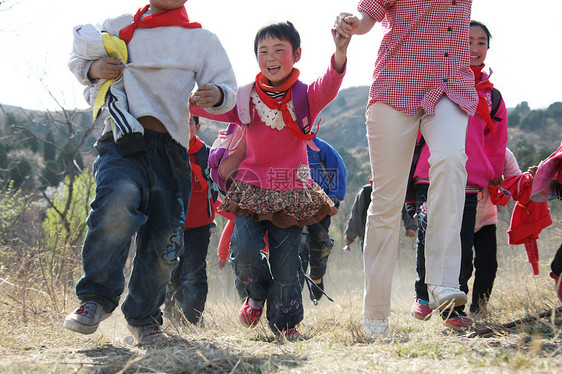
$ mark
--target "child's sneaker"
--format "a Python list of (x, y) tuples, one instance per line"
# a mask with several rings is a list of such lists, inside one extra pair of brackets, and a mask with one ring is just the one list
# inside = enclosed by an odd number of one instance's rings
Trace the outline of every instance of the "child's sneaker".
[(444, 324), (450, 327), (457, 328), (463, 328), (471, 325), (475, 322), (474, 321), (473, 319), (467, 316), (460, 315), (456, 315), (446, 319), (444, 322)]
[(91, 334), (96, 331), (101, 321), (102, 321), (109, 317), (111, 313), (106, 312), (100, 304), (94, 301), (85, 301), (65, 318), (63, 326), (70, 330), (84, 334)]
[(417, 319), (420, 320), (426, 321), (430, 319), (432, 315), (432, 311), (433, 311), (429, 306), (429, 301), (421, 299), (415, 296), (415, 300), (411, 308), (412, 315)]
[(255, 326), (259, 321), (263, 311), (263, 305), (260, 309), (250, 306), (248, 303), (249, 297), (247, 297), (244, 302), (240, 310), (239, 315), (242, 322), (247, 326)]
[(562, 283), (559, 276), (558, 276), (553, 272), (551, 272), (549, 276), (555, 280), (555, 288), (557, 291), (557, 295), (560, 301), (562, 301)]
[(275, 336), (279, 339), (280, 339), (284, 338), (291, 341), (297, 340), (301, 340), (304, 338), (302, 334), (295, 328), (289, 328), (289, 329), (281, 331)]
[(151, 344), (166, 341), (168, 337), (162, 330), (159, 324), (153, 323), (155, 324), (149, 324), (142, 326), (135, 326), (129, 325), (127, 326), (129, 330), (137, 341), (138, 345)]
[(449, 308), (466, 304), (467, 300), (467, 296), (464, 292), (457, 288), (440, 286), (436, 285), (432, 285), (428, 284), (427, 288), (429, 295), (429, 307), (434, 310), (436, 309), (441, 310)]

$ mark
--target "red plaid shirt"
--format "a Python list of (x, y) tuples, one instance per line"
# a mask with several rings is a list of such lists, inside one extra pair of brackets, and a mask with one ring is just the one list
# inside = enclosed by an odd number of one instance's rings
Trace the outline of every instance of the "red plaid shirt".
[(370, 90), (370, 103), (380, 101), (402, 112), (413, 116), (421, 109), (432, 116), (437, 102), (444, 93), (470, 115), (475, 114), (478, 98), (474, 85), (474, 77), (469, 65), (469, 26), (472, 0), (361, 0), (357, 11), (365, 13), (378, 22), (382, 22), (384, 36), (380, 46), (373, 76), (374, 81)]

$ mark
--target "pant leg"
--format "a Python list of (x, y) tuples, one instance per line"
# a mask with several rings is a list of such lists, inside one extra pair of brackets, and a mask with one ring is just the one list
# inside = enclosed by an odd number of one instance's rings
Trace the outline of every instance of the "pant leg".
[(327, 264), (330, 253), (334, 243), (333, 239), (329, 235), (329, 229), (331, 222), (331, 216), (325, 216), (322, 220), (308, 227), (310, 240), (310, 277), (314, 280), (319, 280), (326, 274), (327, 268)]
[(372, 200), (367, 213), (366, 231), (364, 251), (364, 316), (369, 319), (383, 319), (389, 316), (390, 312), (392, 277), (395, 264), (399, 237), (401, 212), (404, 202), (408, 177), (416, 139), (419, 127), (420, 115), (412, 116), (400, 112), (380, 102), (376, 102), (368, 107), (366, 124), (373, 181)]
[[(301, 241), (299, 251), (299, 255), (301, 259), (303, 275), (307, 273), (310, 260), (310, 244), (309, 227), (304, 225), (301, 236)], [(304, 277), (302, 277), (301, 282), (301, 286), (304, 285)]]
[(426, 235), (425, 257), (426, 261), (426, 284), (458, 288), (461, 258), (461, 250), (460, 235), (465, 196), (465, 189), (467, 177), (465, 166), (467, 158), (465, 152), (466, 130), (469, 116), (444, 95), (437, 103), (434, 116), (423, 114), (420, 126), (423, 135), (431, 153), (429, 160), (430, 167), (429, 174), (430, 187), (428, 193), (428, 225)]
[(146, 160), (144, 171), (149, 181), (149, 199), (147, 209), (148, 221), (138, 230), (136, 253), (133, 263), (133, 269), (129, 282), (129, 292), (121, 308), (128, 323), (134, 326), (140, 326), (155, 322), (162, 323), (162, 314), (159, 307), (165, 302), (166, 288), (170, 281), (171, 274), (178, 264), (178, 257), (183, 253), (183, 234), (185, 218), (191, 189), (189, 165), (185, 148), (181, 147), (167, 134), (145, 130), (145, 137), (149, 150), (144, 156)]
[(477, 313), (486, 305), (491, 293), (496, 275), (498, 265), (497, 260), (497, 251), (496, 224), (483, 226), (479, 231), (474, 233), (474, 250), (475, 254), (474, 261), (474, 267), (475, 269), (472, 296), (472, 302), (470, 308), (471, 313)]
[(128, 157), (122, 157), (112, 137), (105, 141), (99, 140), (96, 146), (99, 156), (94, 165), (96, 184), (96, 195), (91, 205), (91, 210), (86, 221), (88, 229), (82, 249), (82, 256), (84, 273), (76, 285), (76, 294), (80, 300), (92, 300), (101, 304), (106, 311), (111, 312), (116, 308), (125, 286), (125, 280), (123, 271), (133, 235), (147, 220), (146, 208), (148, 197), (145, 179), (142, 172), (143, 167), (141, 159)]
[(302, 303), (302, 288), (299, 279), (299, 272), (301, 268), (301, 261), (298, 254), (301, 238), (302, 227), (297, 226), (281, 229), (269, 223), (268, 231), (269, 247), (269, 262), (273, 278), (268, 291), (267, 300), (267, 317), (269, 326), (273, 332), (281, 331), (293, 328), (304, 319), (304, 311)]
[(183, 306), (183, 313), (188, 321), (193, 324), (198, 323), (204, 310), (208, 292), (208, 287), (206, 265), (206, 260), (209, 242), (210, 242), (210, 225), (201, 226), (201, 227), (186, 229), (184, 237), (185, 248), (182, 258), (181, 270), (180, 281), (182, 298), (180, 300)]
[(255, 222), (248, 216), (235, 216), (235, 225), (231, 241), (231, 252), (229, 261), (232, 266), (237, 285), (236, 288), (240, 294), (244, 290), (247, 295), (253, 299), (259, 301), (267, 300), (270, 284), (272, 279), (271, 274), (266, 256), (260, 251), (265, 245), (264, 236), (268, 229), (268, 221)]
[(561, 275), (562, 273), (562, 244), (557, 251), (553, 260), (551, 263), (551, 270), (557, 275)]
[(416, 208), (418, 223), (418, 227), (416, 245), (416, 265), (417, 277), (415, 284), (416, 297), (429, 302), (429, 297), (425, 280), (425, 239), (427, 224), (427, 194), (429, 186), (428, 184), (415, 184), (416, 198)]
[[(459, 279), (460, 289), (467, 294), (469, 290), (468, 283), (473, 271), (473, 254), (474, 230), (476, 217), (477, 193), (467, 193), (465, 196), (465, 202), (460, 235), (461, 241), (461, 263)], [(455, 312), (451, 315), (465, 315), (465, 305), (461, 305), (454, 307)], [(447, 310), (440, 312), (444, 316), (449, 314)]]

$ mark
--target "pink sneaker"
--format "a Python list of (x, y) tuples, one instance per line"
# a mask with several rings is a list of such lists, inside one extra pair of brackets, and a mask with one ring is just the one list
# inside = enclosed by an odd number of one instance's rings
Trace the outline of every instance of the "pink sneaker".
[(420, 320), (426, 321), (430, 319), (432, 314), (432, 310), (429, 306), (429, 301), (425, 300), (415, 297), (415, 300), (411, 308), (412, 315), (417, 319)]
[(456, 316), (449, 318), (444, 321), (445, 325), (455, 328), (463, 328), (468, 326), (474, 323), (473, 319), (467, 316)]
[(239, 315), (242, 322), (243, 323), (248, 326), (255, 326), (259, 321), (263, 311), (263, 307), (259, 309), (253, 307), (248, 304), (248, 298), (246, 298), (240, 310)]
[(285, 338), (288, 340), (299, 340), (303, 339), (303, 335), (295, 328), (290, 328), (286, 330), (284, 330), (279, 332), (276, 336), (279, 340), (281, 338)]
[(557, 290), (557, 295), (560, 301), (562, 301), (562, 283), (559, 276), (558, 276), (553, 272), (551, 272), (549, 276), (555, 280), (555, 287)]

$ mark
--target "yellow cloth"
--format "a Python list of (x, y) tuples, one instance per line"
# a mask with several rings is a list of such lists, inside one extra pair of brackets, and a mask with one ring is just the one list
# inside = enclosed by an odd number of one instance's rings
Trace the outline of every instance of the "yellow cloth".
[[(113, 36), (107, 33), (102, 33), (102, 38), (106, 52), (107, 52), (108, 56), (122, 60), (125, 63), (127, 63), (128, 55), (126, 43), (121, 39), (115, 36)], [(105, 98), (108, 90), (111, 85), (116, 79), (109, 79), (102, 84), (96, 98), (93, 109), (93, 120), (95, 121), (98, 116), (101, 109), (105, 102)]]

